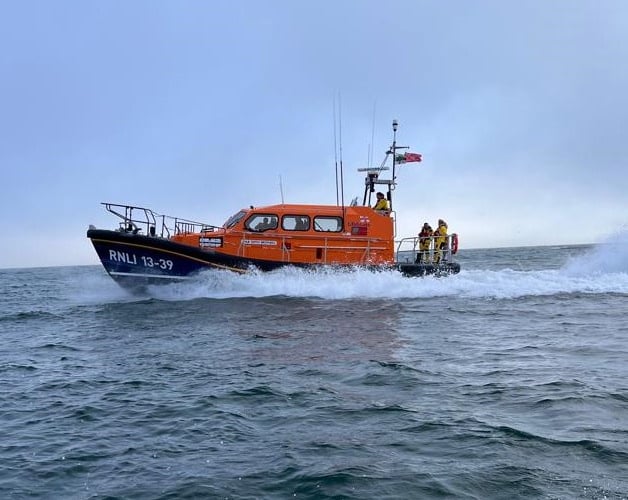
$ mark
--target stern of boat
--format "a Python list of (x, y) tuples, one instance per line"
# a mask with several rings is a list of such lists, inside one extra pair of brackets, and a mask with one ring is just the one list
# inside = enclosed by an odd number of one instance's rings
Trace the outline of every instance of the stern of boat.
[(459, 273), (461, 268), (459, 263), (454, 261), (454, 257), (458, 249), (458, 237), (455, 233), (448, 236), (445, 246), (440, 250), (434, 249), (434, 237), (431, 237), (429, 249), (424, 251), (420, 250), (418, 237), (408, 238), (404, 238), (397, 243), (397, 248), (395, 256), (395, 265), (400, 272), (407, 276), (424, 276), (428, 275), (441, 276), (446, 276)]

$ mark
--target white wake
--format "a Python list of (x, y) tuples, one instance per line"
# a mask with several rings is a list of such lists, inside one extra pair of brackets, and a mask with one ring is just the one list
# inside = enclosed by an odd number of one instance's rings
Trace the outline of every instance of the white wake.
[[(117, 287), (110, 278), (104, 275), (85, 280), (90, 303), (96, 301), (99, 294), (104, 301), (135, 300), (149, 297), (170, 301), (203, 298), (224, 299), (250, 297), (257, 298), (279, 296), (323, 299), (328, 300), (355, 299), (396, 299), (446, 297), (501, 299), (511, 299), (526, 296), (546, 296), (565, 293), (579, 293), (596, 294), (613, 293), (628, 294), (628, 231), (624, 231), (595, 246), (583, 254), (570, 258), (561, 269), (520, 270), (510, 269), (491, 270), (488, 263), (486, 269), (463, 270), (457, 275), (440, 278), (433, 277), (407, 278), (396, 272), (375, 272), (363, 270), (310, 270), (287, 268), (268, 273), (254, 272), (242, 275), (227, 271), (207, 270), (187, 282), (149, 287), (142, 297), (133, 296)], [(94, 288), (94, 280), (98, 280), (99, 286)]]

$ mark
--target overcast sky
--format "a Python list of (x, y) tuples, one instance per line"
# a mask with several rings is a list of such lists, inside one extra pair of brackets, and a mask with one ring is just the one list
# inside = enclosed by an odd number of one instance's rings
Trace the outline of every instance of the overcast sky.
[(282, 179), (286, 203), (335, 203), (333, 101), (341, 95), (345, 201), (363, 195), (363, 180), (355, 168), (366, 166), (373, 122), (375, 126), (374, 161), (379, 164), (391, 140), (390, 121), (399, 119), (398, 142), (423, 155), (424, 162), (402, 166), (395, 196), (399, 236), (414, 236), (423, 222), (446, 218), (450, 231), (459, 233), (461, 248), (598, 242), (625, 228), (628, 221), (628, 3), (622, 0), (454, 1), (290, 1), (0, 1), (0, 222), (1, 228), (0, 267), (93, 264), (99, 262), (85, 234), (89, 224), (113, 228), (116, 223), (99, 205), (105, 201), (146, 206), (164, 213), (219, 225), (239, 208), (280, 202), (279, 175)]

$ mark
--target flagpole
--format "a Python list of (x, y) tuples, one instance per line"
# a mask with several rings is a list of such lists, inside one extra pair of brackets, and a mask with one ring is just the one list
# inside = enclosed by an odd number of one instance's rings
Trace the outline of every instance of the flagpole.
[[(392, 123), (393, 131), (393, 135), (392, 154), (393, 158), (392, 175), (392, 185), (394, 185), (396, 177), (396, 134), (398, 126), (398, 122), (395, 118)], [(393, 210), (392, 189), (390, 184), (388, 193), (390, 205), (389, 209), (392, 211)]]

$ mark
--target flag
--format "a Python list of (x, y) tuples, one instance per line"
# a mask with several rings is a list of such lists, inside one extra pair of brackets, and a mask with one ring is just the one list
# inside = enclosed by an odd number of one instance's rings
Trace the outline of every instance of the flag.
[(407, 152), (407, 153), (396, 155), (395, 160), (398, 163), (417, 162), (421, 162), (422, 160), (422, 155), (417, 153), (415, 153)]
[(405, 160), (405, 162), (421, 162), (422, 160), (422, 155), (417, 153), (412, 153), (408, 152), (404, 154)]

